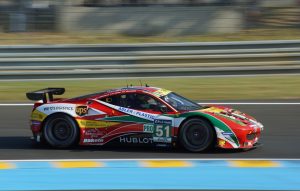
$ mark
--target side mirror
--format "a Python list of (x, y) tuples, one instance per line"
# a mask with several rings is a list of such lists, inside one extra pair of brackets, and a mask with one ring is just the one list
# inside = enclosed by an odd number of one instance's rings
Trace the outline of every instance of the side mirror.
[(90, 105), (94, 102), (92, 100), (88, 100), (86, 103), (86, 105)]
[(166, 105), (161, 105), (160, 104), (159, 109), (162, 113), (167, 113), (168, 111), (168, 109)]

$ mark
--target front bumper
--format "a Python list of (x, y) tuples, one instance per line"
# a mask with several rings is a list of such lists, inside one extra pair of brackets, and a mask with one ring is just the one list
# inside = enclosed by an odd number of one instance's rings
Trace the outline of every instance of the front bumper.
[(238, 141), (238, 144), (233, 144), (233, 142), (228, 139), (228, 136), (218, 136), (217, 142), (217, 146), (221, 148), (228, 149), (248, 149), (256, 147), (259, 147), (257, 146), (261, 144), (259, 142), (263, 128), (257, 128), (259, 127), (251, 128), (253, 127), (250, 128), (245, 128), (237, 129), (233, 130)]

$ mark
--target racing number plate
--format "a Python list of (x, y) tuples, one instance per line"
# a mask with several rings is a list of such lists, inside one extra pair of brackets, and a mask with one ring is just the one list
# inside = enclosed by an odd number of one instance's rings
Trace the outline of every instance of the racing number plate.
[(157, 137), (171, 137), (171, 129), (172, 121), (170, 120), (160, 120), (156, 119), (154, 122), (154, 136)]

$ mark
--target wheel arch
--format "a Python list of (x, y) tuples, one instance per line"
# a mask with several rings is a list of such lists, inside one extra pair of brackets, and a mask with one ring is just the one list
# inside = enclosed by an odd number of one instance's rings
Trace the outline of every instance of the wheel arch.
[(180, 123), (177, 134), (177, 135), (179, 139), (180, 133), (180, 131), (184, 123), (191, 119), (200, 119), (204, 120), (210, 124), (212, 129), (213, 129), (214, 133), (214, 143), (216, 146), (217, 142), (217, 134), (216, 129), (214, 125), (210, 119), (209, 121), (209, 118), (205, 116), (198, 113), (196, 114), (194, 114), (187, 117)]
[(63, 112), (54, 112), (56, 113), (52, 113), (47, 116), (42, 122), (41, 124), (41, 128), (40, 132), (42, 135), (43, 137), (43, 132), (46, 121), (51, 117), (55, 115), (64, 115), (68, 116), (73, 119), (74, 123), (75, 122), (77, 129), (78, 127), (79, 133), (79, 138), (77, 139), (80, 139), (81, 135), (80, 127), (77, 120), (73, 117), (75, 116), (70, 115), (69, 113)]

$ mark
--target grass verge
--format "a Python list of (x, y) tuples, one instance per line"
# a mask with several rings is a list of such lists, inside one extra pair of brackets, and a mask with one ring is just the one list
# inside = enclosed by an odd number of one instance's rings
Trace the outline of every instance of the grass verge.
[[(142, 81), (152, 86), (162, 87), (179, 93), (191, 99), (212, 101), (219, 100), (260, 100), (264, 99), (268, 100), (275, 99), (300, 99), (300, 90), (299, 86), (300, 82), (300, 75), (284, 76), (277, 75), (275, 76), (238, 77), (219, 77), (215, 78), (211, 77), (200, 78), (202, 77), (184, 78), (148, 78)], [(123, 87), (127, 84), (139, 85), (141, 83), (136, 79), (127, 79), (129, 80), (119, 79), (114, 80), (108, 79), (103, 79), (99, 80), (75, 80), (53, 81), (34, 81), (20, 82), (10, 81), (0, 81), (0, 102), (29, 102), (25, 96), (26, 92), (48, 87), (66, 87), (66, 92), (62, 97), (71, 97), (95, 92), (112, 88)]]
[(220, 41), (230, 41), (273, 40), (291, 40), (300, 39), (300, 29), (253, 29), (251, 30), (245, 30), (237, 33), (225, 34), (213, 34), (201, 35), (179, 36), (171, 36), (165, 35), (153, 36), (139, 37), (119, 35), (92, 34), (88, 33), (40, 33), (0, 33), (0, 45), (31, 44), (83, 44), (112, 43), (143, 43), (166, 42), (197, 42)]

